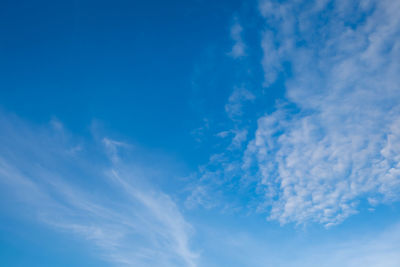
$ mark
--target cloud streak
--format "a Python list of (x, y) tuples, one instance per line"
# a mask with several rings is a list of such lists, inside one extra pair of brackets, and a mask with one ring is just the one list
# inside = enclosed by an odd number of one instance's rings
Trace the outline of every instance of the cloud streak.
[[(0, 114), (0, 126), (3, 130), (0, 139), (1, 145), (4, 149), (0, 152), (0, 181), (3, 190), (7, 190), (7, 194), (17, 201), (25, 204), (17, 207), (23, 215), (26, 209), (36, 219), (56, 230), (74, 234), (79, 238), (87, 240), (89, 247), (93, 246), (99, 248), (101, 258), (118, 266), (196, 266), (198, 256), (190, 247), (190, 237), (193, 232), (191, 225), (184, 218), (175, 202), (166, 194), (146, 184), (138, 174), (118, 157), (118, 151), (127, 145), (109, 138), (104, 139), (100, 149), (109, 158), (108, 164), (95, 161), (93, 157), (87, 158), (82, 150), (71, 155), (70, 148), (75, 146), (73, 140), (63, 128), (37, 127), (28, 124), (14, 116)], [(32, 220), (32, 216), (24, 219)]]

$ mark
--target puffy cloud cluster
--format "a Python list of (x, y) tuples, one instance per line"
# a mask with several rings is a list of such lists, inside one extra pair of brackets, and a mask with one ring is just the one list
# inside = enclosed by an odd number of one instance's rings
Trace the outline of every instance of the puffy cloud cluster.
[(371, 205), (399, 200), (400, 194), (400, 15), (400, 1), (385, 0), (379, 1), (285, 1), (281, 3), (267, 0), (260, 3), (260, 9), (266, 23), (262, 44), (264, 52), (265, 86), (273, 84), (280, 73), (285, 73), (287, 78), (285, 83), (287, 104), (277, 107), (276, 111), (259, 119), (255, 136), (248, 146), (244, 159), (246, 164), (256, 162), (261, 183), (265, 189), (266, 205), (270, 207), (270, 219), (285, 223), (289, 222), (302, 223), (313, 221), (329, 226), (338, 223), (357, 211), (360, 200), (368, 200)]

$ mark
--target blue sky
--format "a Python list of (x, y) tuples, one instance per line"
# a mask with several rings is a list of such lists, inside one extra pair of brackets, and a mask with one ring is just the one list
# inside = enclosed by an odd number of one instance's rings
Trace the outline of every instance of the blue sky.
[(216, 1), (200, 0), (177, 1), (15, 1), (0, 1), (0, 255), (3, 266), (261, 266), (306, 267), (400, 266), (400, 16), (400, 0), (303, 0)]

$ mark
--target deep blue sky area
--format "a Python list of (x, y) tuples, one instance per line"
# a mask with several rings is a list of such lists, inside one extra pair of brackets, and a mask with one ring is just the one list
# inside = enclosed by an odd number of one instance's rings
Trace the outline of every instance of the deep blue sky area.
[[(148, 146), (172, 146), (179, 150), (189, 144), (187, 133), (202, 123), (203, 117), (193, 108), (200, 101), (193, 91), (194, 67), (200, 64), (203, 56), (212, 52), (212, 60), (219, 60), (215, 54), (229, 48), (229, 28), (232, 21), (232, 14), (244, 4), (239, 1), (117, 1), (112, 2), (104, 1), (2, 1), (0, 20), (1, 50), (1, 88), (0, 95), (3, 107), (37, 122), (46, 122), (54, 115), (76, 131), (83, 132), (94, 118), (102, 121), (110, 128)], [(224, 72), (218, 68), (225, 63), (215, 63), (212, 71)], [(231, 88), (218, 88), (227, 95)], [(226, 48), (220, 45), (221, 39)]]

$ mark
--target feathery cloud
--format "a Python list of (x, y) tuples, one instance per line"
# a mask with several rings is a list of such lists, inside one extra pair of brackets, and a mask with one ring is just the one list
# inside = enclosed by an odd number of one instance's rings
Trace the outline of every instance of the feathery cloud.
[[(198, 256), (190, 247), (190, 237), (193, 232), (192, 226), (186, 221), (175, 202), (166, 194), (143, 182), (142, 174), (131, 168), (118, 157), (118, 150), (125, 148), (127, 144), (107, 138), (103, 139), (103, 146), (98, 147), (109, 158), (109, 165), (86, 155), (87, 151), (80, 150), (73, 154), (69, 153), (70, 147), (76, 146), (64, 128), (57, 127), (56, 132), (49, 127), (34, 127), (14, 116), (0, 114), (0, 126), (3, 130), (0, 139), (0, 181), (2, 190), (7, 190), (7, 195), (25, 204), (14, 208), (21, 208), (21, 214), (26, 208), (32, 216), (25, 220), (37, 220), (57, 230), (73, 234), (88, 241), (88, 245), (97, 247), (101, 258), (118, 266), (175, 266), (180, 265), (197, 267), (196, 260)], [(58, 131), (63, 131), (61, 136)]]

